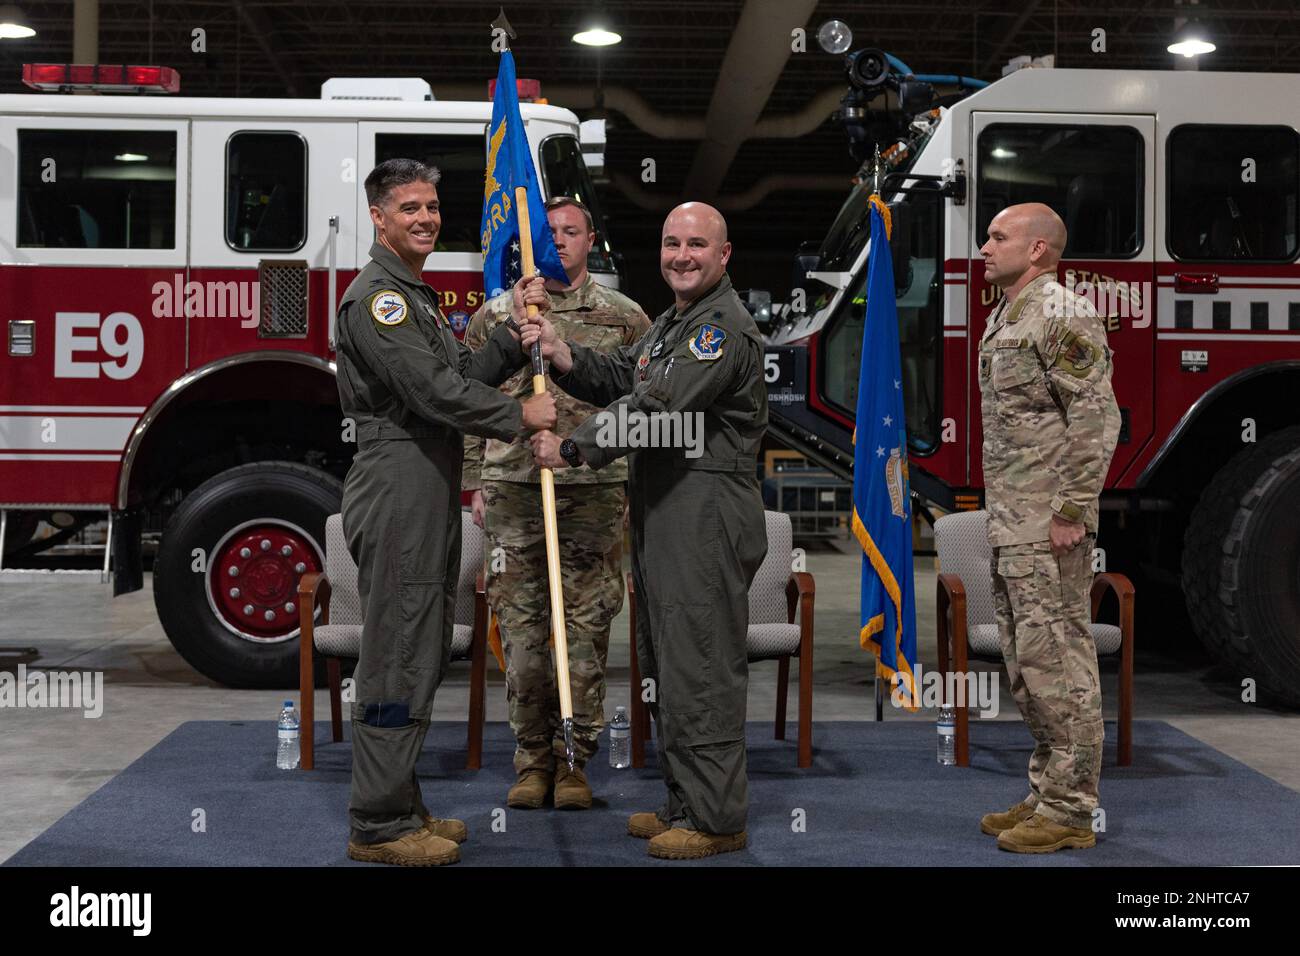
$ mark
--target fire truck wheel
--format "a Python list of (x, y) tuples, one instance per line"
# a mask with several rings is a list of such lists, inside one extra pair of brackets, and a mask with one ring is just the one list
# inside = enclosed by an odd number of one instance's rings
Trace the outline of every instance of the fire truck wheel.
[(165, 528), (154, 564), (153, 584), (155, 605), (166, 634), (179, 653), (202, 674), (227, 686), (253, 688), (291, 687), (297, 684), (299, 642), (297, 584), (303, 573), (324, 569), (325, 519), (341, 509), (342, 485), (336, 478), (315, 468), (294, 462), (272, 461), (247, 464), (222, 472), (200, 485), (184, 498)]
[(1300, 706), (1300, 512), (1294, 505), (1300, 497), (1300, 428), (1293, 427), (1271, 434), (1235, 456), (1210, 482), (1193, 512), (1184, 540), (1183, 586), (1194, 627), (1208, 649), (1242, 679), (1254, 679), (1260, 698)]
[(4, 555), (7, 556), (19, 550), (31, 542), (36, 532), (40, 522), (40, 516), (34, 512), (11, 511), (8, 515), (4, 543)]

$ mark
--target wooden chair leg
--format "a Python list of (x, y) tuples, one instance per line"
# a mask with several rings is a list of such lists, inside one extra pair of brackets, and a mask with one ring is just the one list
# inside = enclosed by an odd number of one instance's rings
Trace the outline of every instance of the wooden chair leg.
[(784, 656), (778, 659), (778, 676), (776, 688), (775, 733), (773, 737), (777, 740), (785, 740), (786, 715), (790, 658)]
[(314, 666), (314, 634), (310, 622), (310, 614), (304, 614), (302, 620), (308, 621), (308, 627), (300, 627), (300, 767), (304, 770), (314, 770), (314, 685), (315, 681)]
[(328, 657), (326, 662), (328, 678), (331, 713), (331, 722), (332, 738), (334, 742), (342, 742), (341, 697), (341, 671), (340, 660), (335, 657)]
[(803, 769), (812, 765), (812, 731), (813, 663), (811, 628), (801, 643), (799, 677), (798, 766)]

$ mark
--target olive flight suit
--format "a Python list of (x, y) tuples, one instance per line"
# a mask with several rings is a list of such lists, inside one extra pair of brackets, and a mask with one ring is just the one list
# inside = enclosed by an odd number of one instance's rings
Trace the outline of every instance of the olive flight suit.
[(345, 291), (338, 313), (337, 381), (343, 415), (354, 423), (358, 448), (344, 485), (342, 520), (349, 551), (357, 566), (363, 627), (352, 718), (351, 842), (364, 845), (391, 841), (421, 828), (426, 814), (414, 768), (429, 725), (433, 698), (448, 663), (453, 634), (461, 542), (460, 493), (464, 431), (509, 441), (522, 431), (521, 403), (495, 388), (526, 362), (507, 326), (501, 326), (480, 351), (472, 352), (458, 342), (438, 307), (437, 293), (415, 277), (395, 254), (377, 241), (370, 251), (371, 261)]
[[(592, 416), (570, 436), (592, 469), (629, 454), (629, 491), (637, 613), (636, 651), (641, 675), (653, 682), (650, 708), (658, 728), (658, 750), (668, 792), (660, 820), (708, 833), (731, 834), (744, 830), (748, 803), (744, 732), (748, 673), (746, 646), (749, 586), (765, 555), (767, 544), (756, 457), (767, 423), (767, 401), (763, 370), (763, 347), (757, 327), (725, 276), (680, 314), (674, 306), (658, 317), (639, 342), (608, 354), (571, 344), (573, 368), (555, 382), (576, 398), (608, 407)], [(681, 424), (672, 447), (645, 447), (672, 425), (674, 415)], [(653, 420), (637, 434), (636, 417), (649, 414)], [(686, 431), (688, 420), (703, 431)]]

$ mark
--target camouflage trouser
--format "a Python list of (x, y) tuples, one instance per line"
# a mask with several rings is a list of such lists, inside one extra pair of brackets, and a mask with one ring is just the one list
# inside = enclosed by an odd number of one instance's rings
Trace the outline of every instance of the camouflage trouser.
[[(550, 638), (550, 607), (540, 484), (488, 480), (483, 486), (488, 573), (486, 586), (488, 601), (498, 618), (505, 657), (509, 719), (518, 743), (514, 762), (517, 773), (531, 769), (554, 770), (556, 756), (564, 760), (564, 742), (560, 726), (559, 703)], [(622, 562), (624, 491), (622, 483), (556, 486), (556, 503), (569, 656), (577, 763), (582, 766), (596, 751), (598, 736), (604, 725), (605, 671), (611, 622), (623, 604)]]
[(1011, 692), (1037, 744), (1029, 762), (1030, 795), (1026, 801), (1051, 820), (1066, 826), (1090, 827), (1093, 810), (1098, 806), (1098, 787), (1103, 736), (1102, 708), (1095, 643), (1091, 637), (1089, 595), (1093, 574), (1091, 569), (1094, 535), (1087, 535), (1078, 547), (1059, 558), (1053, 557), (1048, 542), (994, 548), (992, 561), (994, 606)]

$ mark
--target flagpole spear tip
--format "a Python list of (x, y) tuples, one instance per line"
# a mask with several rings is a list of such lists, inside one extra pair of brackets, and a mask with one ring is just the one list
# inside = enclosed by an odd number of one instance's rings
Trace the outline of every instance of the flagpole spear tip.
[(871, 172), (873, 188), (873, 194), (880, 194), (881, 173), (883, 162), (878, 142), (874, 148), (874, 152)]
[[(509, 40), (517, 39), (517, 35), (511, 26), (507, 18), (503, 7), (500, 7), (498, 18), (491, 23), (493, 31), (501, 30)], [(507, 42), (505, 49), (509, 50), (509, 46)]]

